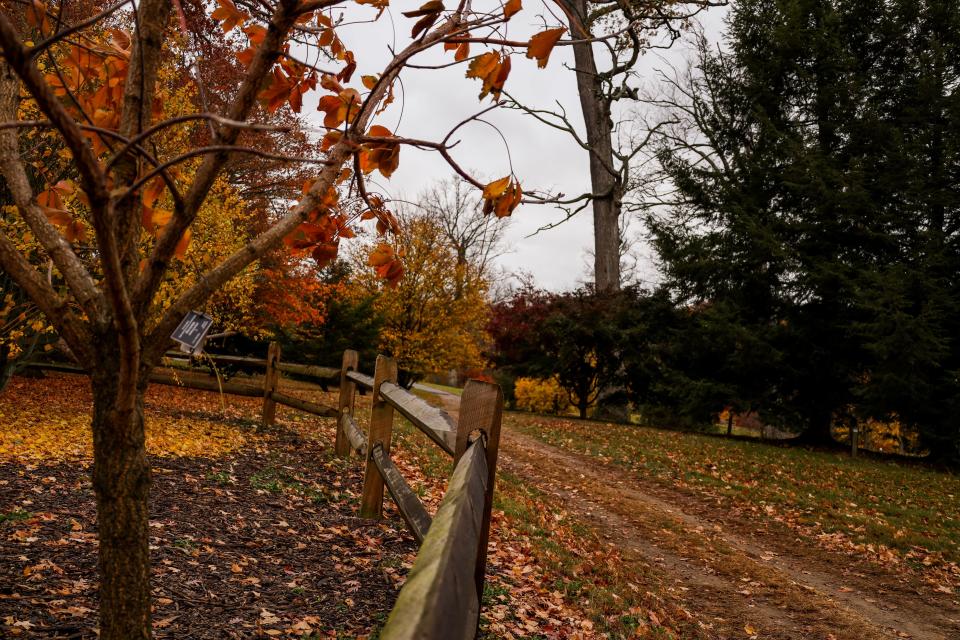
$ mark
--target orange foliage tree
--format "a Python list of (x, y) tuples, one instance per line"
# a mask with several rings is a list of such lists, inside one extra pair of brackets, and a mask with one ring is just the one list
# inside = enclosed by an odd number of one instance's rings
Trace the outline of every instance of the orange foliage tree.
[[(514, 174), (484, 185), (462, 170), (452, 156), (451, 132), (437, 141), (403, 137), (375, 121), (391, 102), (401, 73), (427, 52), (440, 48), (452, 51), (452, 64), (466, 64), (466, 76), (481, 82), (481, 98), (498, 99), (509, 76), (515, 48), (545, 67), (554, 46), (565, 44), (556, 28), (522, 42), (502, 39), (505, 24), (520, 10), (520, 0), (479, 10), (465, 0), (450, 8), (435, 0), (404, 14), (413, 20), (411, 33), (379, 72), (354, 79), (359, 62), (338, 33), (339, 19), (351, 11), (362, 21), (382, 15), (389, 0), (219, 0), (211, 13), (204, 2), (188, 5), (241, 47), (236, 59), (239, 81), (223, 88), (223, 99), (175, 116), (164, 114), (162, 75), (187, 28), (185, 0), (123, 0), (79, 13), (38, 0), (5, 1), (0, 14), (0, 169), (31, 240), (56, 271), (61, 287), (54, 287), (6, 230), (0, 234), (0, 265), (42, 311), (93, 380), (93, 480), (99, 522), (100, 636), (104, 640), (132, 640), (151, 637), (148, 526), (150, 471), (145, 450), (143, 396), (149, 374), (171, 343), (169, 337), (186, 312), (199, 306), (255, 262), (282, 244), (323, 264), (335, 258), (341, 239), (352, 237), (355, 222), (370, 219), (382, 235), (397, 229), (385, 198), (369, 190), (364, 177), (376, 171), (388, 178), (399, 164), (402, 146), (412, 146), (440, 153), (463, 178), (482, 190), (488, 212), (508, 216), (524, 197)], [(278, 206), (242, 245), (210, 262), (180, 287), (168, 288), (175, 260), (187, 256), (191, 241), (216, 242), (193, 232), (219, 180), (229, 179), (232, 160), (252, 156), (314, 167), (301, 193)], [(266, 150), (257, 138), (282, 132), (282, 125), (257, 120), (258, 114), (301, 110), (305, 93), (319, 91), (325, 132), (318, 152), (306, 156)], [(381, 277), (396, 282), (403, 271), (390, 243), (383, 243), (370, 261)], [(40, 171), (43, 149), (54, 149), (67, 168), (65, 176)], [(53, 135), (57, 142), (20, 152), (23, 135), (34, 130)], [(178, 80), (205, 88), (202, 65)], [(207, 137), (175, 135), (198, 123), (208, 128)], [(189, 61), (200, 45), (181, 42), (181, 55)], [(35, 117), (22, 119), (21, 103), (27, 103)]]

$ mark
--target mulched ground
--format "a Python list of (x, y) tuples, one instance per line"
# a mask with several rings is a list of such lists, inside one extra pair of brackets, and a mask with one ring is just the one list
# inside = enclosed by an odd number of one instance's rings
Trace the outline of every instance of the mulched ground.
[[(190, 457), (151, 458), (154, 472), (150, 523), (153, 566), (154, 625), (157, 638), (202, 639), (282, 637), (291, 638), (366, 637), (382, 624), (416, 552), (416, 544), (388, 505), (386, 521), (376, 522), (355, 518), (361, 480), (357, 458), (345, 462), (332, 457), (332, 426), (315, 421), (286, 420), (262, 443), (214, 458)], [(96, 521), (89, 467), (75, 461), (53, 464), (0, 461), (0, 637), (37, 638), (95, 638), (97, 599), (96, 554)]]

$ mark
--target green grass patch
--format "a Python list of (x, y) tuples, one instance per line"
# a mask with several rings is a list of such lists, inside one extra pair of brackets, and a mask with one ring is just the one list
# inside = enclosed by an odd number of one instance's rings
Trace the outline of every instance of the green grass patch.
[(423, 386), (442, 391), (458, 396), (462, 395), (463, 389), (461, 388), (455, 387), (438, 384), (434, 383), (430, 383), (422, 382)]
[(705, 435), (635, 426), (589, 422), (518, 413), (506, 413), (505, 420), (510, 427), (564, 449), (601, 458), (650, 479), (720, 496), (762, 514), (783, 515), (805, 523), (816, 523), (824, 532), (842, 532), (858, 543), (882, 544), (905, 553), (918, 546), (942, 554), (947, 560), (960, 561), (960, 476), (911, 464), (865, 458), (852, 459), (845, 453), (720, 438)]
[(18, 508), (6, 513), (0, 513), (0, 523), (9, 522), (14, 522), (26, 520), (32, 517), (31, 513)]

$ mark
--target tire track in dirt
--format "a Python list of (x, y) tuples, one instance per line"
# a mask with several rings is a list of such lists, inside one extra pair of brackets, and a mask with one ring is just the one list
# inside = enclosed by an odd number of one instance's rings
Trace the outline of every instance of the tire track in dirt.
[(512, 430), (504, 432), (501, 447), (502, 465), (538, 489), (558, 497), (570, 513), (621, 550), (623, 561), (659, 571), (675, 588), (686, 608), (711, 627), (709, 633), (718, 638), (746, 638), (745, 626), (756, 628), (760, 638), (848, 640), (891, 638), (915, 638), (923, 640), (947, 640), (960, 637), (960, 613), (948, 598), (936, 598), (875, 565), (864, 563), (851, 567), (850, 558), (824, 550), (791, 534), (750, 534), (736, 516), (662, 485), (649, 486), (635, 475), (586, 456), (564, 451)]

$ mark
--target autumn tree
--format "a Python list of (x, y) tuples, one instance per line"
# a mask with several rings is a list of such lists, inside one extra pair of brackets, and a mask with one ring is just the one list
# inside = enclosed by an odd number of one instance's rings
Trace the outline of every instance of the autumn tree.
[[(150, 372), (171, 344), (169, 337), (186, 312), (201, 305), (256, 261), (285, 241), (290, 249), (329, 263), (357, 219), (374, 221), (382, 234), (397, 228), (382, 196), (369, 189), (365, 176), (375, 171), (388, 178), (396, 168), (404, 145), (435, 151), (483, 193), (485, 211), (500, 217), (509, 215), (524, 197), (518, 178), (511, 174), (485, 185), (460, 168), (451, 150), (456, 129), (438, 140), (404, 138), (375, 120), (395, 100), (400, 72), (428, 52), (446, 50), (481, 86), (481, 98), (499, 99), (509, 75), (515, 47), (545, 65), (559, 37), (537, 35), (519, 42), (498, 38), (499, 29), (521, 9), (519, 0), (485, 10), (463, 3), (449, 10), (436, 0), (404, 14), (413, 21), (409, 39), (394, 49), (380, 72), (356, 74), (360, 62), (336, 30), (344, 11), (368, 21), (383, 14), (388, 0), (359, 0), (356, 7), (343, 0), (219, 1), (208, 16), (243, 47), (236, 59), (242, 69), (239, 82), (223, 87), (222, 108), (207, 102), (205, 109), (174, 117), (166, 115), (161, 71), (172, 54), (171, 42), (184, 35), (183, 3), (164, 0), (121, 1), (81, 15), (36, 0), (26, 3), (4, 2), (0, 18), (0, 168), (20, 217), (64, 287), (54, 288), (6, 230), (0, 236), (0, 265), (50, 321), (91, 378), (93, 391), (94, 489), (98, 510), (101, 639), (128, 640), (151, 637), (148, 525), (150, 470), (145, 451), (143, 397)], [(260, 230), (229, 255), (218, 257), (182, 287), (160, 300), (175, 260), (188, 254), (192, 231), (219, 180), (228, 177), (232, 160), (254, 154), (292, 163), (309, 162), (315, 169), (294, 198), (273, 209)], [(279, 127), (253, 120), (259, 109), (300, 111), (305, 94), (318, 89), (325, 133), (319, 151), (304, 157), (264, 151), (250, 141)], [(36, 154), (60, 146), (69, 173), (32, 180), (27, 168), (44, 164)], [(398, 280), (403, 268), (391, 244), (382, 244), (372, 262), (382, 278)], [(162, 144), (171, 133), (200, 121), (210, 129), (208, 142), (189, 140), (185, 149)], [(22, 136), (40, 130), (54, 134), (57, 145), (25, 147)], [(200, 64), (180, 81), (211, 87)], [(89, 233), (89, 251), (82, 251), (71, 236), (81, 227)], [(30, 120), (19, 118), (21, 101), (38, 114)], [(156, 216), (156, 203), (169, 200), (169, 216)], [(197, 52), (197, 43), (186, 42), (187, 58)], [(192, 158), (200, 161), (190, 172), (180, 170)], [(485, 49), (471, 54), (471, 44)]]
[[(450, 240), (447, 228), (436, 218), (421, 211), (413, 211), (399, 217), (404, 231), (390, 243), (404, 270), (404, 278), (392, 286), (369, 277), (361, 279), (361, 286), (375, 296), (374, 307), (382, 322), (379, 341), (380, 349), (396, 358), (400, 367), (413, 379), (432, 373), (478, 368), (483, 366), (482, 348), (486, 339), (485, 330), (488, 306), (486, 298), (489, 283), (472, 263), (461, 264), (458, 246)], [(382, 246), (373, 245), (360, 253), (361, 261), (375, 265), (385, 258)]]

